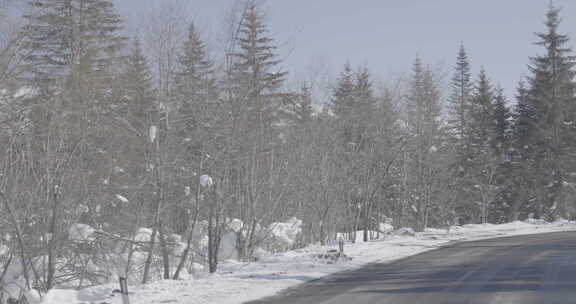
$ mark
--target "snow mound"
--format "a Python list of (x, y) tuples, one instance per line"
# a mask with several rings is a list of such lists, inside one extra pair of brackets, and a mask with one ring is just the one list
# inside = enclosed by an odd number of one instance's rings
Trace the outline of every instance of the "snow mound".
[(123, 203), (127, 203), (130, 201), (127, 198), (119, 194), (116, 194), (116, 198), (122, 202)]
[(157, 131), (158, 131), (156, 126), (155, 125), (151, 125), (149, 129), (149, 139), (151, 143), (154, 143), (156, 139), (157, 135)]
[(200, 175), (200, 180), (199, 182), (201, 186), (205, 188), (209, 188), (213, 186), (213, 181), (211, 177), (207, 175), (202, 175), (201, 177)]
[(222, 235), (218, 255), (218, 260), (222, 261), (231, 260), (237, 260), (239, 257), (238, 251), (236, 247), (237, 241), (237, 234), (233, 232), (229, 232)]
[(394, 235), (399, 236), (414, 236), (416, 235), (415, 231), (411, 228), (405, 227), (401, 228), (400, 228), (395, 231), (394, 230)]
[(279, 242), (285, 246), (292, 246), (295, 242), (297, 237), (302, 231), (302, 221), (294, 217), (285, 222), (272, 223), (269, 228), (273, 237), (274, 241)]
[(134, 240), (137, 242), (149, 242), (151, 241), (152, 229), (148, 228), (139, 228)]
[(525, 223), (527, 223), (535, 225), (541, 225), (548, 224), (548, 222), (542, 219), (538, 219), (530, 218), (526, 220), (525, 219)]
[(391, 224), (387, 223), (379, 223), (379, 232), (386, 234), (390, 233), (394, 231), (394, 227)]
[(229, 229), (236, 233), (240, 232), (243, 227), (243, 222), (239, 219), (232, 219), (228, 225)]
[(70, 240), (77, 241), (90, 241), (93, 239), (93, 235), (95, 231), (93, 228), (88, 225), (79, 223), (78, 223), (71, 225), (68, 230), (68, 236)]
[(42, 298), (41, 304), (57, 304), (74, 303), (78, 303), (78, 292), (74, 290), (52, 289)]
[(9, 247), (3, 244), (0, 244), (0, 256), (1, 256), (5, 255), (9, 253), (10, 249)]
[[(453, 226), (448, 233), (445, 229), (429, 229), (411, 235), (389, 237), (368, 242), (345, 243), (344, 254), (351, 259), (331, 261), (338, 257), (337, 244), (333, 243), (323, 246), (316, 244), (286, 252), (266, 255), (251, 264), (230, 260), (221, 262), (217, 273), (212, 275), (195, 274), (184, 280), (168, 280), (156, 282), (132, 288), (131, 299), (133, 303), (144, 304), (169, 303), (180, 304), (239, 304), (272, 295), (284, 289), (340, 271), (350, 270), (376, 262), (385, 263), (457, 242), (500, 237), (559, 231), (576, 231), (576, 223), (569, 224), (563, 221), (538, 225), (518, 221), (506, 224)], [(110, 300), (109, 296), (112, 289), (117, 288), (116, 284), (108, 286), (108, 290), (101, 286), (82, 290), (79, 296), (80, 303), (118, 303), (119, 299)], [(228, 229), (229, 244), (234, 244), (236, 234)], [(397, 231), (413, 233), (412, 229), (402, 228)], [(203, 235), (199, 242), (205, 243), (207, 238)], [(269, 233), (269, 228), (264, 228), (265, 233)], [(255, 256), (261, 254), (257, 248)], [(294, 222), (292, 218), (284, 223)], [(102, 294), (97, 299), (95, 294)]]

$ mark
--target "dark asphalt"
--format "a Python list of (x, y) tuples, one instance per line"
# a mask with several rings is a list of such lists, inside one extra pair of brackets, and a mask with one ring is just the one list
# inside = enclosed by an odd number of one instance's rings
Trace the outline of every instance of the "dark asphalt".
[(375, 303), (382, 304), (391, 303), (395, 304), (480, 303), (524, 304), (539, 303), (547, 304), (560, 303), (576, 303), (576, 231), (509, 237), (480, 241), (460, 243), (406, 258), (390, 264), (373, 264), (358, 270), (339, 273), (286, 291), (278, 296), (248, 303), (251, 304), (362, 304)]

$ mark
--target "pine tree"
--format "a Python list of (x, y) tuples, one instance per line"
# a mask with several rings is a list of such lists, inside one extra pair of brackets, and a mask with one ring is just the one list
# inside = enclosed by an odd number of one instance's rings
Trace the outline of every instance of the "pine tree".
[(410, 84), (410, 89), (407, 99), (406, 107), (408, 123), (412, 128), (414, 133), (418, 134), (422, 134), (429, 131), (433, 132), (438, 129), (438, 117), (440, 114), (440, 108), (439, 103), (440, 93), (434, 82), (432, 73), (428, 68), (424, 67), (420, 59), (416, 57), (412, 70), (412, 78)]
[[(205, 128), (210, 127), (214, 116), (214, 107), (217, 101), (216, 90), (216, 82), (214, 72), (214, 62), (209, 58), (206, 48), (193, 24), (191, 25), (188, 32), (188, 38), (184, 43), (182, 54), (178, 60), (180, 67), (175, 76), (175, 84), (174, 97), (176, 101), (178, 110), (179, 122), (178, 132), (181, 138), (190, 144), (189, 149), (193, 149), (193, 146), (198, 144), (197, 138), (191, 139), (200, 133), (205, 132)], [(191, 154), (197, 155), (198, 151), (187, 151)]]
[(104, 0), (36, 0), (28, 2), (30, 6), (30, 13), (25, 15), (26, 23), (22, 30), (22, 47), (20, 51), (25, 72), (22, 76), (28, 85), (40, 88), (39, 93), (29, 102), (32, 106), (31, 117), (35, 134), (43, 138), (55, 113), (69, 113), (65, 127), (70, 135), (70, 142), (86, 137), (89, 132), (91, 138), (86, 141), (98, 142), (106, 138), (98, 124), (104, 124), (114, 105), (118, 100), (111, 94), (114, 81), (118, 75), (121, 57), (119, 52), (123, 46), (125, 38), (120, 35), (121, 25), (120, 17), (114, 13), (112, 2)]
[(411, 197), (405, 198), (413, 203), (410, 209), (414, 211), (414, 227), (421, 232), (427, 225), (430, 212), (434, 200), (433, 196), (435, 163), (440, 136), (439, 118), (440, 114), (440, 92), (434, 81), (433, 75), (429, 68), (424, 67), (420, 59), (416, 58), (412, 70), (412, 77), (410, 83), (409, 92), (406, 100), (407, 122), (410, 128), (411, 140), (411, 146), (408, 152), (408, 166), (411, 178), (407, 185)]
[(511, 133), (511, 122), (512, 114), (508, 105), (507, 97), (506, 99), (502, 88), (496, 88), (493, 103), (493, 122), (494, 126), (493, 132), (494, 132), (491, 143), (493, 149), (496, 154), (502, 157), (508, 150)]
[(568, 154), (573, 145), (576, 134), (573, 124), (573, 112), (575, 101), (574, 67), (576, 63), (576, 57), (572, 54), (572, 50), (566, 46), (569, 41), (569, 37), (558, 32), (560, 22), (559, 11), (551, 5), (546, 15), (546, 33), (536, 34), (541, 40), (535, 44), (543, 47), (546, 51), (544, 55), (531, 58), (528, 94), (528, 101), (534, 110), (534, 117), (528, 121), (535, 126), (535, 143), (530, 147), (534, 150), (533, 163), (538, 170), (537, 177), (539, 184), (537, 194), (538, 205), (534, 211), (535, 216), (553, 218), (559, 215), (565, 215), (567, 208), (567, 198), (564, 192), (564, 185), (566, 181), (566, 172), (572, 172), (573, 168), (566, 167), (570, 163)]
[(371, 77), (366, 67), (364, 67), (355, 72), (355, 80), (353, 90), (353, 98), (352, 113), (351, 119), (355, 129), (353, 132), (351, 140), (359, 148), (366, 144), (366, 142), (372, 140), (373, 132), (373, 123), (376, 112), (376, 99), (372, 87)]
[(494, 183), (497, 192), (492, 203), (490, 213), (490, 223), (500, 223), (512, 220), (510, 212), (511, 208), (514, 204), (514, 185), (515, 181), (513, 164), (511, 160), (513, 154), (511, 150), (512, 124), (512, 115), (502, 88), (498, 87), (494, 90), (493, 111), (492, 120), (493, 126), (490, 144), (492, 156), (497, 162), (498, 167), (494, 179)]
[(533, 123), (536, 119), (536, 111), (533, 104), (530, 101), (530, 94), (525, 84), (522, 80), (518, 85), (516, 98), (517, 102), (512, 115), (514, 120), (513, 127), (513, 153), (518, 161), (529, 161), (531, 158), (532, 145), (534, 144), (536, 136), (536, 129)]
[(271, 214), (266, 213), (262, 204), (273, 201), (275, 195), (281, 194), (281, 187), (275, 187), (273, 182), (277, 177), (278, 171), (284, 168), (280, 163), (281, 134), (290, 122), (283, 119), (289, 109), (284, 102), (287, 94), (282, 89), (287, 73), (281, 71), (280, 62), (277, 57), (273, 39), (268, 36), (268, 30), (263, 17), (255, 1), (251, 0), (246, 3), (232, 41), (233, 47), (228, 54), (225, 112), (230, 114), (222, 122), (226, 127), (227, 140), (225, 152), (230, 155), (224, 155), (223, 159), (229, 160), (229, 170), (222, 174), (226, 179), (227, 191), (237, 198), (231, 202), (242, 221), (250, 224), (243, 227), (242, 231), (237, 234), (238, 239), (237, 247), (241, 260), (250, 258), (255, 248), (255, 239), (261, 228), (258, 224)]
[[(197, 179), (203, 174), (209, 173), (215, 165), (207, 155), (215, 155), (214, 132), (219, 131), (220, 119), (217, 115), (218, 101), (216, 79), (214, 73), (214, 64), (207, 51), (206, 47), (193, 23), (189, 28), (187, 39), (183, 44), (182, 52), (178, 60), (179, 65), (175, 76), (172, 97), (175, 103), (176, 112), (175, 135), (172, 145), (175, 149), (173, 161), (177, 179), (175, 183), (177, 188), (187, 184), (190, 180), (197, 181), (190, 184), (195, 203), (194, 208), (190, 207), (187, 203), (172, 208), (172, 218), (180, 218), (179, 222), (172, 225), (177, 233), (185, 233), (187, 242), (184, 252), (172, 277), (177, 279), (184, 268), (192, 245), (192, 236), (196, 227), (200, 206), (204, 204)], [(209, 249), (210, 264), (210, 272), (215, 271), (214, 249), (211, 245)], [(210, 225), (210, 242), (213, 242), (214, 225)], [(213, 219), (209, 219), (211, 224)]]
[(123, 47), (125, 38), (118, 34), (122, 27), (122, 20), (113, 10), (113, 4), (106, 0), (30, 0), (29, 4), (31, 13), (24, 16), (27, 22), (22, 31), (24, 41), (21, 53), (30, 77), (40, 82), (56, 80), (69, 72), (66, 67), (83, 63), (88, 64), (93, 71), (109, 68), (118, 55), (119, 50)]
[[(279, 91), (283, 84), (287, 73), (279, 71), (279, 61), (275, 52), (277, 47), (273, 45), (273, 39), (267, 36), (268, 30), (263, 17), (254, 0), (247, 2), (245, 11), (242, 15), (236, 40), (237, 44), (236, 51), (231, 54), (232, 59), (231, 73), (233, 85), (233, 94), (236, 99), (233, 111), (237, 115), (246, 115), (248, 121), (258, 124), (257, 128), (269, 129), (280, 114), (281, 108), (281, 99), (282, 95)], [(263, 130), (268, 132), (271, 130)]]
[(466, 154), (468, 149), (467, 139), (469, 135), (470, 128), (468, 125), (470, 120), (469, 113), (471, 95), (473, 90), (473, 84), (471, 80), (470, 66), (464, 45), (461, 45), (458, 54), (454, 75), (452, 79), (452, 92), (449, 99), (448, 109), (449, 113), (448, 126), (449, 124), (449, 131), (452, 135), (457, 146), (461, 154)]
[(526, 217), (534, 211), (535, 196), (537, 183), (535, 179), (536, 175), (536, 169), (534, 168), (533, 157), (536, 147), (536, 129), (533, 123), (536, 113), (532, 103), (530, 101), (530, 93), (524, 81), (520, 81), (518, 85), (516, 96), (516, 103), (512, 113), (512, 120), (510, 144), (511, 173), (503, 192), (508, 194), (507, 200), (508, 204), (507, 208), (500, 208), (504, 218), (508, 221)]
[(470, 104), (469, 109), (470, 119), (468, 123), (470, 127), (468, 142), (471, 150), (471, 161), (474, 161), (474, 157), (480, 154), (485, 154), (490, 153), (488, 144), (490, 143), (493, 137), (494, 128), (493, 111), (494, 95), (492, 86), (484, 69), (481, 69), (473, 94), (470, 100)]
[(468, 173), (467, 180), (473, 184), (468, 185), (470, 194), (469, 201), (478, 202), (478, 204), (471, 204), (481, 206), (480, 214), (481, 218), (480, 222), (487, 223), (491, 206), (496, 194), (496, 187), (495, 182), (497, 178), (497, 172), (500, 165), (500, 160), (495, 154), (491, 145), (495, 135), (495, 122), (493, 105), (495, 100), (493, 88), (484, 69), (481, 69), (470, 103), (470, 119), (469, 124), (470, 128), (468, 141), (470, 152), (466, 162)]
[(360, 108), (364, 111), (369, 112), (373, 111), (376, 104), (376, 98), (374, 97), (373, 86), (371, 79), (370, 73), (366, 67), (362, 67), (357, 71), (355, 79), (354, 91), (355, 107), (356, 109)]
[(451, 166), (453, 178), (451, 182), (454, 193), (455, 200), (463, 203), (460, 207), (461, 218), (464, 222), (473, 220), (475, 210), (469, 205), (463, 204), (466, 202), (471, 202), (470, 198), (477, 192), (474, 188), (474, 184), (469, 175), (474, 171), (471, 167), (471, 160), (473, 157), (471, 148), (472, 128), (471, 124), (472, 120), (471, 115), (471, 100), (474, 88), (471, 79), (470, 66), (464, 46), (461, 44), (458, 54), (454, 75), (452, 79), (452, 91), (448, 101), (448, 115), (446, 131), (448, 133), (454, 154)]
[(336, 84), (332, 90), (332, 94), (331, 107), (333, 113), (338, 117), (344, 117), (350, 113), (354, 103), (354, 75), (351, 67), (349, 63), (344, 65), (344, 70), (340, 74), (337, 80)]
[(314, 110), (312, 102), (311, 90), (308, 85), (303, 85), (301, 89), (299, 94), (297, 94), (298, 98), (295, 104), (295, 118), (297, 125), (302, 126), (307, 126), (312, 119), (314, 114)]
[(115, 113), (121, 117), (125, 118), (133, 129), (146, 137), (148, 129), (152, 120), (155, 109), (155, 94), (152, 83), (152, 77), (147, 58), (144, 56), (139, 39), (135, 37), (130, 54), (125, 60), (123, 66), (123, 70), (119, 78), (122, 88), (120, 89), (121, 100), (118, 104), (114, 106), (116, 109)]

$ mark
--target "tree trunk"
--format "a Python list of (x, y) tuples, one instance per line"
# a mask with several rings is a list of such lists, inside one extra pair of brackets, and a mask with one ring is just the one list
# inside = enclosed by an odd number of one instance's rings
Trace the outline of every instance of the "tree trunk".
[(165, 237), (165, 235), (162, 229), (162, 223), (160, 223), (158, 228), (160, 245), (161, 250), (163, 259), (163, 268), (164, 272), (163, 277), (165, 279), (170, 279), (170, 264), (169, 253)]

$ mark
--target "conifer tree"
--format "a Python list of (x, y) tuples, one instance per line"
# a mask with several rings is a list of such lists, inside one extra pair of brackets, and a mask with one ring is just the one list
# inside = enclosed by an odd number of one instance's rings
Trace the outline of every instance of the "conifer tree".
[(365, 133), (368, 129), (368, 124), (375, 113), (377, 103), (373, 91), (369, 71), (365, 68), (361, 68), (357, 72), (353, 72), (349, 64), (346, 64), (338, 79), (336, 84), (332, 91), (332, 101), (330, 106), (342, 133), (342, 138), (344, 146), (354, 145), (357, 149), (361, 146), (363, 139), (367, 139)]
[[(473, 83), (471, 79), (470, 66), (464, 46), (462, 44), (459, 49), (454, 74), (452, 80), (451, 94), (448, 101), (448, 115), (446, 131), (449, 136), (449, 140), (453, 148), (453, 162), (451, 166), (453, 178), (451, 182), (453, 191), (457, 201), (462, 203), (471, 201), (469, 198), (475, 191), (469, 175), (472, 171), (471, 164), (472, 154), (471, 145), (472, 131), (471, 104), (471, 100), (474, 88)], [(461, 218), (464, 222), (473, 221), (473, 213), (468, 212), (470, 208), (461, 205), (459, 209), (465, 211)]]
[[(215, 118), (214, 108), (217, 104), (216, 83), (214, 72), (214, 62), (209, 58), (206, 48), (199, 35), (194, 25), (190, 25), (187, 39), (184, 43), (182, 53), (179, 59), (179, 69), (176, 73), (175, 80), (174, 98), (177, 104), (178, 112), (178, 128), (177, 132), (181, 141), (186, 143), (187, 154), (191, 157), (200, 155), (201, 143), (205, 139), (208, 129), (215, 127), (213, 123)], [(194, 161), (198, 161), (198, 157), (194, 157)]]
[(439, 127), (437, 118), (440, 114), (440, 110), (439, 103), (440, 93), (434, 82), (432, 73), (428, 68), (424, 66), (419, 58), (416, 58), (412, 68), (412, 78), (410, 83), (410, 87), (406, 106), (408, 122), (416, 134), (422, 134), (429, 131), (432, 132)]
[(353, 127), (351, 140), (360, 150), (367, 140), (368, 141), (372, 140), (373, 132), (373, 122), (376, 112), (376, 99), (372, 87), (371, 77), (366, 67), (364, 67), (355, 72), (355, 77), (352, 100), (353, 100), (351, 111), (352, 116), (350, 117)]
[(468, 123), (470, 127), (468, 140), (470, 147), (470, 151), (469, 162), (473, 163), (482, 158), (482, 155), (486, 156), (491, 154), (490, 144), (494, 136), (495, 125), (493, 104), (495, 99), (492, 86), (483, 68), (480, 73), (470, 101), (469, 111), (470, 119)]
[[(180, 218), (181, 223), (177, 226), (173, 225), (177, 232), (186, 234), (186, 246), (172, 278), (177, 279), (184, 267), (192, 246), (192, 237), (200, 215), (200, 207), (206, 204), (201, 193), (199, 177), (212, 171), (214, 166), (210, 159), (207, 155), (216, 155), (214, 137), (214, 132), (220, 131), (217, 113), (218, 101), (214, 71), (214, 64), (207, 51), (206, 47), (193, 23), (189, 28), (187, 39), (183, 44), (182, 52), (178, 60), (179, 66), (175, 75), (173, 98), (176, 104), (177, 112), (175, 141), (171, 144), (175, 146), (174, 168), (180, 168), (181, 173), (177, 175), (178, 180), (175, 185), (188, 184), (190, 180), (195, 181), (189, 185), (193, 195), (191, 200), (195, 202), (194, 207), (189, 207), (188, 203), (173, 209), (173, 217)], [(209, 267), (211, 272), (215, 271), (216, 261), (213, 257), (218, 254), (213, 246), (209, 246)], [(214, 243), (215, 231), (213, 216), (209, 214), (209, 242)]]
[(497, 161), (498, 166), (494, 180), (496, 194), (490, 210), (489, 218), (491, 223), (500, 223), (512, 220), (510, 212), (511, 208), (514, 204), (514, 188), (515, 182), (513, 162), (511, 160), (513, 154), (511, 150), (512, 146), (512, 114), (502, 88), (498, 87), (494, 90), (493, 113), (492, 117), (493, 125), (492, 134), (490, 144), (493, 159)]
[[(433, 207), (435, 180), (435, 168), (437, 157), (436, 151), (439, 147), (440, 133), (439, 117), (440, 113), (440, 92), (434, 80), (432, 72), (421, 63), (420, 58), (416, 58), (412, 70), (412, 76), (408, 95), (406, 99), (407, 122), (410, 127), (411, 143), (408, 153), (408, 163), (410, 178), (407, 185), (410, 196), (407, 201), (413, 202), (410, 208), (414, 213), (414, 228), (421, 232), (428, 224), (429, 216)], [(404, 209), (403, 213), (408, 211)]]
[(507, 99), (502, 88), (498, 87), (495, 90), (495, 94), (493, 102), (493, 114), (494, 132), (491, 144), (494, 151), (497, 155), (501, 156), (504, 154), (508, 153), (509, 144), (511, 133), (511, 124), (512, 114), (508, 105)]
[(560, 23), (559, 10), (551, 5), (546, 15), (546, 24), (547, 32), (537, 34), (540, 40), (536, 44), (543, 47), (547, 53), (531, 58), (530, 73), (528, 80), (528, 102), (534, 110), (534, 116), (527, 121), (534, 126), (534, 141), (531, 147), (533, 155), (533, 165), (538, 169), (536, 179), (539, 185), (536, 196), (537, 206), (535, 206), (534, 215), (540, 217), (544, 216), (552, 219), (560, 215), (565, 215), (567, 208), (567, 198), (564, 192), (564, 185), (569, 172), (573, 172), (574, 168), (567, 165), (571, 163), (568, 153), (573, 147), (575, 135), (574, 123), (575, 85), (574, 81), (576, 58), (567, 46), (569, 40), (568, 36), (558, 32)]
[(525, 82), (521, 80), (518, 85), (516, 96), (516, 103), (513, 109), (512, 114), (511, 138), (510, 141), (511, 177), (504, 191), (509, 194), (508, 207), (503, 212), (503, 217), (507, 220), (514, 220), (520, 217), (527, 217), (534, 209), (536, 187), (537, 183), (535, 179), (537, 175), (533, 161), (536, 148), (536, 127), (533, 123), (536, 113), (533, 105), (530, 101), (530, 94)]
[[(241, 17), (236, 38), (237, 48), (231, 55), (232, 64), (230, 71), (235, 101), (233, 107), (233, 112), (237, 115), (249, 117), (243, 121), (252, 125), (251, 129), (269, 129), (281, 110), (280, 95), (279, 90), (283, 84), (287, 73), (280, 71), (279, 61), (275, 52), (277, 47), (273, 45), (273, 39), (267, 36), (268, 30), (263, 16), (255, 2), (252, 0), (247, 2), (244, 13)], [(271, 130), (261, 130), (267, 132)]]
[(331, 107), (332, 111), (336, 116), (341, 117), (345, 116), (350, 112), (354, 102), (354, 82), (352, 69), (349, 63), (344, 66), (344, 70), (340, 74), (338, 78), (335, 86), (332, 90), (332, 94)]
[(237, 198), (230, 202), (239, 219), (247, 223), (238, 234), (237, 248), (241, 259), (247, 259), (251, 257), (256, 244), (261, 222), (269, 215), (260, 204), (274, 200), (275, 196), (283, 194), (283, 184), (274, 184), (273, 180), (279, 180), (279, 171), (285, 168), (278, 163), (281, 159), (279, 150), (281, 140), (279, 135), (286, 124), (283, 119), (286, 109), (283, 102), (287, 94), (281, 91), (287, 73), (281, 70), (273, 40), (268, 35), (268, 30), (262, 14), (255, 1), (251, 0), (246, 3), (237, 28), (234, 32), (233, 42), (234, 48), (227, 53), (228, 57), (226, 91), (226, 111), (229, 115), (223, 122), (226, 126), (227, 140), (224, 159), (229, 160), (228, 169), (221, 174), (225, 179), (226, 191)]
[(309, 122), (313, 119), (314, 111), (312, 101), (311, 88), (307, 85), (303, 85), (298, 96), (297, 100), (295, 104), (295, 118), (298, 126), (307, 126)]
[(531, 147), (536, 137), (536, 129), (533, 123), (536, 119), (536, 111), (533, 104), (530, 101), (529, 91), (526, 87), (526, 83), (522, 81), (518, 84), (516, 99), (517, 101), (512, 115), (514, 120), (513, 129), (513, 144), (514, 154), (519, 161), (529, 161), (531, 158), (529, 153), (533, 150)]
[(470, 129), (469, 125), (470, 121), (470, 101), (473, 90), (473, 83), (471, 80), (470, 66), (464, 45), (462, 44), (459, 49), (454, 74), (452, 80), (452, 91), (449, 100), (448, 109), (449, 117), (448, 122), (450, 135), (452, 135), (462, 157), (468, 152), (469, 144), (467, 141)]
[(113, 10), (112, 2), (105, 0), (29, 0), (30, 13), (24, 16), (27, 22), (22, 31), (24, 42), (21, 52), (23, 59), (30, 77), (39, 81), (52, 81), (68, 73), (66, 67), (75, 64), (85, 63), (90, 65), (92, 71), (110, 67), (122, 47), (125, 38), (118, 34), (122, 27), (122, 20)]
[(491, 145), (495, 132), (495, 124), (493, 104), (494, 102), (494, 95), (493, 88), (484, 69), (482, 69), (479, 75), (472, 95), (469, 109), (470, 117), (469, 124), (470, 128), (468, 140), (469, 146), (469, 153), (466, 162), (466, 166), (468, 173), (466, 180), (468, 181), (467, 186), (470, 195), (467, 201), (472, 202), (470, 209), (474, 206), (481, 206), (479, 214), (481, 218), (479, 222), (486, 223), (489, 215), (489, 207), (493, 200), (496, 193), (495, 185), (496, 175), (500, 162), (493, 152)]
[[(103, 128), (108, 128), (111, 149), (116, 153), (115, 158), (121, 167), (126, 169), (126, 176), (130, 176), (128, 183), (132, 185), (138, 185), (146, 176), (146, 163), (149, 159), (150, 129), (158, 115), (157, 111), (155, 93), (152, 83), (152, 76), (147, 59), (143, 53), (139, 40), (135, 38), (132, 43), (130, 54), (123, 60), (120, 74), (116, 77), (115, 94), (115, 101), (110, 105), (112, 109)], [(142, 198), (145, 202), (148, 198)]]
[(155, 110), (155, 94), (152, 83), (152, 77), (147, 59), (144, 55), (139, 39), (135, 38), (132, 46), (130, 55), (124, 61), (124, 67), (120, 77), (122, 99), (116, 107), (116, 114), (125, 118), (136, 131), (145, 136), (152, 120), (152, 116)]

